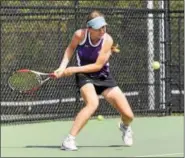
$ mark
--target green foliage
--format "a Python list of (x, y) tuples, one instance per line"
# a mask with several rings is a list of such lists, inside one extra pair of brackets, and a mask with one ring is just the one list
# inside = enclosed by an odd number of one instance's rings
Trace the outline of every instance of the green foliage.
[(184, 10), (184, 1), (182, 0), (171, 0), (170, 3), (170, 9), (173, 10)]

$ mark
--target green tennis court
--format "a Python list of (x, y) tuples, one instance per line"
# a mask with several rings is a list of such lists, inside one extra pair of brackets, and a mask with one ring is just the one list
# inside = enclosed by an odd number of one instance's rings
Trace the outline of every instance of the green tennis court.
[[(117, 0), (113, 1), (107, 0), (1, 0), (1, 38), (0, 42), (1, 54), (1, 157), (184, 157), (184, 72), (184, 0)], [(68, 133), (72, 125), (70, 119), (75, 117), (82, 107), (84, 107), (84, 102), (79, 93), (79, 89), (76, 85), (76, 76), (66, 77), (56, 80), (52, 80), (42, 86), (39, 90), (32, 94), (23, 94), (12, 90), (7, 82), (12, 73), (20, 69), (29, 69), (41, 72), (52, 72), (58, 68), (61, 62), (66, 49), (70, 42), (75, 31), (86, 27), (87, 17), (92, 10), (98, 10), (104, 14), (107, 22), (107, 32), (112, 36), (114, 43), (119, 45), (120, 53), (115, 53), (110, 56), (110, 71), (120, 88), (125, 94), (132, 109), (136, 117), (133, 122), (132, 127), (134, 134), (134, 145), (131, 147), (124, 147), (121, 137), (121, 133), (118, 128), (119, 114), (100, 94), (99, 99), (99, 107), (93, 116), (102, 115), (107, 118), (103, 121), (99, 121), (95, 119), (91, 119), (76, 139), (79, 151), (64, 151), (60, 150), (61, 143)], [(79, 64), (78, 56), (76, 50), (68, 65), (70, 67)], [(154, 70), (153, 64), (155, 60), (161, 66)], [(10, 80), (19, 86), (21, 80)], [(98, 42), (97, 45), (90, 45), (90, 47), (98, 47), (102, 44)], [(106, 64), (108, 67), (109, 63), (107, 60)], [(83, 40), (81, 44), (87, 41)], [(87, 42), (91, 43), (88, 38)]]
[(64, 151), (60, 150), (60, 144), (61, 142), (68, 132), (72, 124), (72, 121), (58, 121), (41, 123), (29, 124), (6, 126), (1, 126), (1, 156), (4, 157), (72, 157), (184, 157), (183, 146), (183, 116), (171, 116), (169, 117), (136, 117), (132, 125), (133, 130), (134, 134), (134, 145), (131, 147), (124, 147), (121, 138), (121, 132), (119, 131), (117, 126), (119, 121), (119, 118), (108, 119), (108, 118), (103, 121), (99, 121), (94, 119), (89, 121), (86, 127), (82, 131), (76, 140), (78, 144), (79, 150), (77, 151)]

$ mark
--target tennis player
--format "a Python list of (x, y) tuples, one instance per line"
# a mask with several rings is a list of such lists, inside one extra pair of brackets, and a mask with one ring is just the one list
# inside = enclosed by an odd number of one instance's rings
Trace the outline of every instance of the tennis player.
[[(75, 138), (87, 122), (97, 109), (99, 105), (99, 100), (98, 95), (103, 95), (106, 100), (116, 108), (119, 112), (121, 116), (121, 123), (119, 123), (119, 127), (122, 132), (122, 138), (126, 146), (131, 146), (133, 143), (132, 132), (130, 124), (134, 117), (134, 115), (128, 102), (124, 94), (121, 90), (117, 85), (115, 81), (110, 72), (109, 65), (109, 59), (112, 53), (118, 52), (117, 46), (113, 46), (113, 40), (111, 36), (106, 32), (106, 28), (107, 24), (103, 14), (95, 10), (89, 14), (87, 21), (87, 28), (77, 30), (74, 34), (70, 43), (66, 49), (60, 67), (56, 70), (54, 72), (57, 78), (68, 76), (75, 74), (77, 75), (77, 84), (80, 89), (81, 96), (83, 97), (85, 104), (84, 108), (78, 113), (76, 117), (73, 125), (68, 136), (64, 140), (62, 144), (61, 149), (66, 150), (76, 150), (78, 149), (75, 143)], [(67, 67), (68, 64), (74, 52), (76, 52), (77, 59), (78, 65), (73, 67)]]

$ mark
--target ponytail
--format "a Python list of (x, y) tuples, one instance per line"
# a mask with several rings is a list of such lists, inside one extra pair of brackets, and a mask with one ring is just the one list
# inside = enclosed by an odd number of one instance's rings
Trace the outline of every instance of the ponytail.
[(120, 46), (117, 44), (115, 45), (114, 43), (111, 48), (112, 52), (115, 53), (119, 53), (120, 51), (120, 49), (118, 47)]

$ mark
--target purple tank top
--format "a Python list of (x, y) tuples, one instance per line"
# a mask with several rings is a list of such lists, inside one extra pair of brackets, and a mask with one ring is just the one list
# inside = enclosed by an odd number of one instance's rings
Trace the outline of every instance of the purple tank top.
[[(99, 54), (99, 52), (102, 46), (103, 40), (104, 39), (100, 39), (98, 43), (95, 45), (93, 45), (91, 41), (89, 32), (86, 29), (85, 37), (83, 41), (78, 45), (76, 49), (77, 61), (78, 66), (82, 66), (90, 64), (95, 63)], [(100, 71), (91, 73), (87, 73), (90, 77), (94, 77), (99, 78), (105, 77), (106, 78), (109, 74), (110, 70), (109, 69), (109, 63), (107, 62), (102, 68)]]

